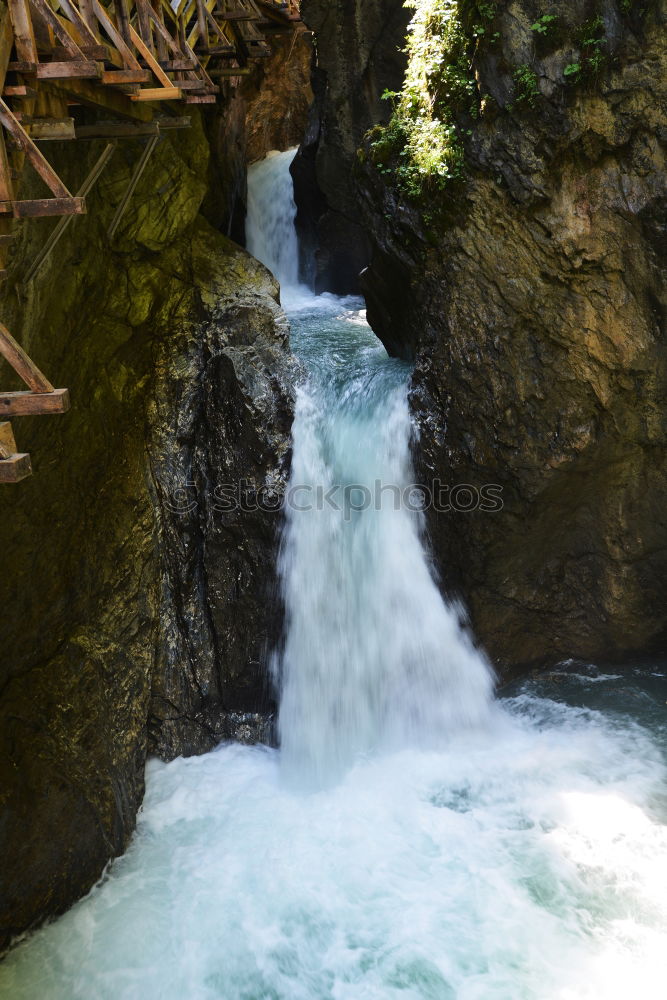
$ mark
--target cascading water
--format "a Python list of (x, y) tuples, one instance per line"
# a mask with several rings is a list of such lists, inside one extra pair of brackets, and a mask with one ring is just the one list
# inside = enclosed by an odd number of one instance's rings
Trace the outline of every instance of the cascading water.
[(408, 365), (389, 358), (364, 321), (361, 300), (317, 297), (297, 287), (297, 250), (294, 222), (296, 212), (288, 168), (295, 151), (271, 155), (250, 169), (247, 228), (248, 246), (279, 277), (284, 300), (299, 306), (293, 321), (292, 347), (306, 364), (311, 377), (298, 395), (293, 432), (293, 463), (281, 566), (287, 617), (286, 645), (278, 670), (281, 691), (279, 725), (283, 762), (294, 777), (321, 781), (336, 777), (362, 753), (408, 745), (435, 746), (460, 725), (474, 725), (488, 715), (492, 685), (491, 672), (462, 632), (454, 611), (446, 607), (432, 578), (419, 535), (419, 521), (411, 495), (410, 422), (407, 401)]
[[(287, 153), (252, 168), (249, 233), (254, 250), (282, 276), (293, 329), (293, 345), (309, 374), (297, 404), (291, 491), (281, 563), (288, 621), (277, 669), (281, 677), (280, 751), (227, 745), (205, 756), (148, 765), (146, 798), (133, 843), (101, 885), (63, 917), (15, 949), (0, 968), (0, 996), (25, 1000), (470, 1000), (658, 1000), (664, 993), (667, 883), (664, 780), (665, 672), (652, 665), (608, 674), (579, 663), (523, 683), (492, 705), (491, 675), (437, 592), (421, 542), (419, 515), (394, 505), (395, 490), (409, 496), (410, 467), (406, 364), (388, 358), (365, 324), (359, 301), (313, 296), (296, 287), (296, 263), (285, 260), (282, 219), (293, 217)], [(376, 504), (376, 482), (385, 490)]]

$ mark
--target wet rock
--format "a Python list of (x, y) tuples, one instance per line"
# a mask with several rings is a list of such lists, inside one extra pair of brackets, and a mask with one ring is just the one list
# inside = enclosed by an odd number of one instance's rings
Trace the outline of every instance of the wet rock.
[[(248, 505), (217, 510), (216, 489), (245, 480), (280, 497), (288, 469), (294, 367), (275, 281), (263, 267), (209, 225), (199, 212), (208, 186), (209, 144), (196, 111), (192, 129), (165, 137), (155, 149), (113, 244), (104, 235), (142, 148), (136, 141), (120, 145), (88, 202), (88, 215), (74, 221), (31, 287), (21, 286), (22, 275), (48, 234), (49, 222), (26, 223), (21, 229), (3, 295), (3, 319), (53, 381), (71, 389), (72, 410), (64, 416), (16, 419), (16, 438), (32, 458), (34, 476), (0, 493), (2, 695), (0, 699), (0, 945), (47, 915), (62, 911), (95, 882), (108, 860), (126, 847), (143, 794), (143, 772), (147, 752), (167, 757), (204, 751), (223, 738), (267, 738), (273, 706), (263, 658), (279, 630), (281, 611), (272, 575), (279, 514)], [(101, 150), (97, 142), (84, 147), (53, 143), (48, 155), (74, 191)], [(2, 389), (18, 388), (5, 369)]]
[[(462, 189), (435, 195), (421, 209), (397, 195), (369, 165), (338, 177), (364, 224), (371, 246), (371, 261), (362, 278), (371, 323), (392, 354), (417, 358), (411, 401), (419, 431), (417, 458), (421, 480), (449, 485), (502, 486), (503, 510), (429, 511), (428, 530), (443, 588), (464, 598), (475, 633), (504, 675), (571, 656), (609, 660), (636, 651), (664, 648), (667, 628), (667, 528), (665, 290), (665, 89), (667, 49), (661, 12), (623, 15), (614, 3), (604, 5), (608, 60), (594, 81), (566, 87), (562, 70), (576, 55), (572, 32), (592, 15), (585, 3), (555, 5), (566, 29), (548, 53), (536, 48), (531, 26), (544, 11), (532, 2), (500, 7), (497, 48), (475, 63), (479, 90), (493, 95), (488, 114), (465, 120), (467, 177)], [(348, 91), (330, 44), (318, 44), (319, 70), (339, 82), (337, 97), (355, 122), (356, 134), (369, 126), (366, 108), (360, 114), (357, 95)], [(515, 106), (514, 67), (529, 62), (535, 69), (542, 95), (534, 108)], [(334, 7), (323, 32), (340, 37), (363, 17), (362, 4)], [(318, 170), (326, 197), (341, 197), (328, 185), (339, 156), (320, 140)]]

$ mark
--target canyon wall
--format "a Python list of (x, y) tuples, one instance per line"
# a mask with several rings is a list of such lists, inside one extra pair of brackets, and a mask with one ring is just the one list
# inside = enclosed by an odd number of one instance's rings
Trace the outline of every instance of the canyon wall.
[[(543, 5), (528, 1), (486, 5), (485, 42), (470, 33), (482, 5), (461, 4), (457, 15), (470, 35), (467, 59), (473, 87), (470, 110), (458, 113), (457, 128), (465, 153), (464, 178), (413, 197), (402, 191), (391, 168), (373, 161), (372, 139), (359, 141), (360, 150), (344, 179), (329, 179), (339, 159), (327, 114), (321, 115), (316, 174), (328, 209), (347, 219), (351, 202), (370, 242), (369, 266), (362, 276), (370, 322), (391, 353), (417, 359), (410, 400), (419, 434), (416, 452), (420, 480), (448, 485), (502, 486), (503, 510), (429, 510), (426, 523), (444, 589), (463, 598), (474, 630), (503, 676), (570, 656), (601, 660), (664, 649), (667, 629), (667, 530), (665, 282), (665, 90), (667, 50), (664, 7), (578, 1)], [(318, 72), (326, 87), (325, 107), (347, 108), (359, 137), (376, 122), (375, 108), (348, 87), (346, 32), (363, 23), (367, 4), (333, 4), (304, 0), (304, 17), (313, 26), (326, 22), (327, 44), (318, 43)], [(544, 40), (534, 26), (547, 11), (558, 28)], [(395, 14), (394, 3), (381, 4), (387, 24)], [(584, 44), (593, 25), (597, 42)]]
[[(140, 140), (121, 140), (87, 202), (88, 214), (75, 220), (32, 283), (23, 279), (55, 222), (38, 220), (21, 225), (2, 293), (2, 320), (56, 385), (69, 387), (73, 406), (66, 415), (21, 418), (13, 422), (19, 448), (31, 453), (34, 476), (0, 492), (2, 694), (0, 698), (0, 947), (44, 916), (64, 910), (99, 877), (108, 859), (125, 850), (142, 797), (146, 753), (168, 758), (206, 751), (222, 739), (270, 739), (272, 703), (266, 656), (280, 633), (282, 611), (273, 574), (279, 519), (277, 509), (288, 471), (295, 368), (275, 280), (265, 269), (224, 235), (243, 214), (246, 145), (259, 154), (285, 138), (285, 125), (254, 138), (245, 132), (262, 81), (247, 79), (248, 98), (230, 91), (212, 118), (190, 107), (191, 128), (162, 134), (113, 240), (106, 232), (143, 148)], [(105, 145), (97, 141), (49, 144), (48, 155), (71, 190), (76, 190)], [(289, 52), (305, 80), (310, 56), (302, 41)], [(219, 129), (227, 110), (237, 132), (227, 151)], [(291, 142), (308, 98), (307, 85), (290, 117)], [(2, 389), (21, 388), (6, 367)], [(272, 69), (279, 72), (289, 51), (283, 47)], [(259, 489), (273, 502), (256, 503)]]

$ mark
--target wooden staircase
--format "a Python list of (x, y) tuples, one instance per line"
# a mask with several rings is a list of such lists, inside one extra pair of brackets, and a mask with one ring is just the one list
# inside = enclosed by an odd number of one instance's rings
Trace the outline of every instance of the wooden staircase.
[[(16, 226), (34, 218), (60, 216), (60, 220), (22, 278), (22, 286), (29, 285), (69, 224), (86, 210), (86, 197), (122, 139), (147, 139), (107, 234), (112, 239), (159, 136), (169, 129), (188, 128), (191, 120), (183, 113), (187, 105), (214, 106), (222, 87), (233, 88), (250, 72), (252, 62), (272, 54), (267, 39), (276, 33), (301, 30), (298, 0), (139, 0), (7, 0), (7, 10), (0, 20), (0, 278), (4, 279)], [(16, 482), (31, 474), (30, 456), (17, 451), (11, 424), (2, 418), (30, 414), (63, 413), (70, 407), (68, 389), (55, 389), (1, 323), (0, 352), (27, 384), (28, 391), (0, 393), (0, 482)], [(70, 192), (40, 146), (49, 141), (76, 141), (105, 138), (109, 141), (79, 191)], [(29, 199), (21, 198), (21, 182), (26, 166), (35, 171), (45, 186), (45, 197)], [(89, 107), (104, 113), (92, 126), (79, 112)]]

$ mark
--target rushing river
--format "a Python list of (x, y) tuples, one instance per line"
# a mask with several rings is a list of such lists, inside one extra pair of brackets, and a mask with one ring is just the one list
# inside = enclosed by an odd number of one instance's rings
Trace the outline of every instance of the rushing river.
[(664, 748), (667, 676), (658, 664), (606, 671), (572, 662), (493, 697), (493, 674), (439, 594), (421, 538), (421, 515), (399, 503), (411, 481), (407, 364), (388, 357), (364, 321), (361, 301), (312, 295), (298, 286), (288, 154), (279, 154), (251, 169), (248, 246), (280, 276), (293, 331), (293, 347), (309, 374), (297, 401), (292, 479), (280, 564), (287, 615), (285, 642), (272, 664), (281, 693), (279, 723), (281, 750), (226, 745), (204, 756), (148, 765), (146, 798), (131, 847), (87, 898), (15, 949), (0, 968), (0, 995), (14, 1000), (582, 1000), (663, 1000), (667, 969), (667, 850)]

